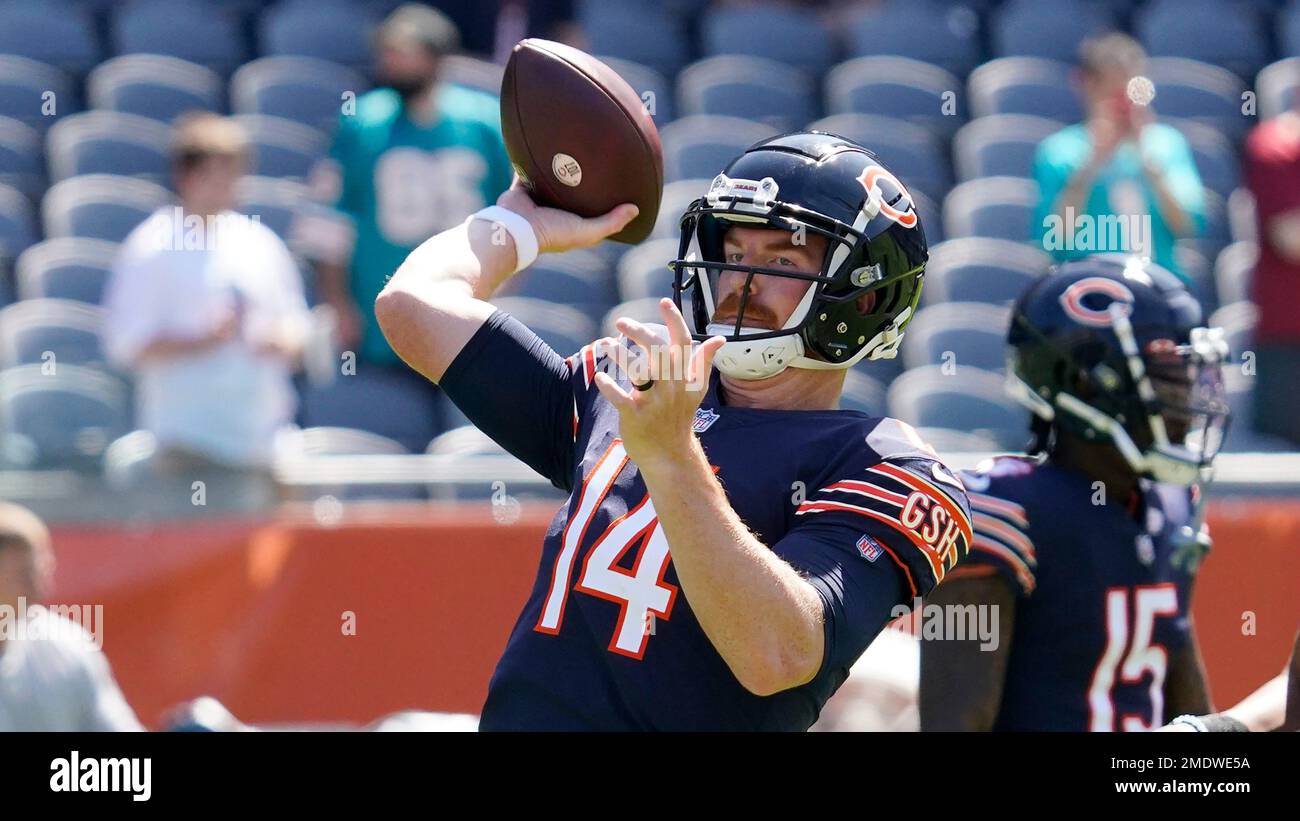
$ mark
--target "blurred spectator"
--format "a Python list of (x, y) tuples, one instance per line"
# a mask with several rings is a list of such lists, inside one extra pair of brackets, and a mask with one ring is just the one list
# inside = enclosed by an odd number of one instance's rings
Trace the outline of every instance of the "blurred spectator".
[(1058, 261), (1101, 252), (1127, 252), (1145, 256), (1186, 279), (1174, 257), (1174, 240), (1199, 234), (1205, 225), (1203, 188), (1186, 139), (1172, 126), (1155, 123), (1149, 104), (1155, 91), (1144, 76), (1146, 56), (1140, 44), (1125, 34), (1110, 33), (1082, 43), (1076, 77), (1084, 99), (1087, 119), (1051, 135), (1038, 146), (1032, 173), (1040, 188), (1040, 199), (1031, 231)]
[(235, 187), (248, 166), (247, 135), (232, 121), (213, 114), (193, 114), (178, 122), (172, 153), (172, 168), (180, 205), (161, 208), (126, 237), (106, 288), (105, 345), (111, 359), (136, 377), (138, 426), (153, 433), (159, 448), (156, 464), (168, 475), (211, 468), (249, 469), (268, 475), (274, 436), (293, 419), (296, 397), (291, 380), (308, 329), (309, 317), (297, 266), (282, 241), (255, 218), (234, 213)]
[(440, 57), (457, 52), (460, 37), (454, 24), (437, 9), (407, 4), (395, 10), (375, 31), (378, 88), (357, 99), (355, 113), (343, 113), (328, 160), (317, 177), (318, 188), (335, 198), (336, 208), (349, 217), (356, 231), (348, 266), (340, 259), (320, 261), (320, 294), (338, 313), (339, 341), (344, 349), (356, 352), (359, 371), (365, 364), (389, 369), (419, 383), (419, 390), (434, 390), (433, 386), (402, 364), (375, 323), (373, 302), (387, 280), (417, 245), (495, 200), (512, 182), (512, 170), (500, 132), (499, 101), (488, 94), (437, 81)]
[(1258, 306), (1259, 318), (1255, 332), (1256, 376), (1254, 406), (1256, 431), (1283, 437), (1300, 447), (1300, 416), (1294, 409), (1295, 392), (1300, 383), (1300, 316), (1293, 307), (1300, 298), (1300, 93), (1296, 94), (1293, 109), (1256, 127), (1247, 139), (1244, 155), (1246, 183), (1255, 197), (1259, 253), (1252, 280), (1252, 301)]
[[(27, 731), (57, 732), (136, 731), (143, 729), (117, 686), (104, 656), (91, 634), (81, 624), (36, 603), (47, 595), (53, 573), (53, 560), (48, 529), (30, 510), (0, 501), (0, 732)], [(102, 621), (96, 621), (96, 633), (102, 626)]]

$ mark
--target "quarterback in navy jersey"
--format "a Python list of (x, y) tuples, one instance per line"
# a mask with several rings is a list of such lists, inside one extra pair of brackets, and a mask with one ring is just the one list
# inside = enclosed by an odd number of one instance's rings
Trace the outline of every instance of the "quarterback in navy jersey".
[(921, 712), (922, 730), (991, 730), (1134, 731), (1156, 729), (1177, 714), (1208, 714), (1210, 706), (1190, 613), (1195, 573), (1210, 541), (1199, 515), (1201, 486), (1221, 439), (1227, 416), (1219, 365), (1227, 353), (1221, 330), (1200, 327), (1199, 304), (1171, 273), (1136, 258), (1100, 256), (1063, 264), (1027, 290), (1013, 309), (1009, 339), (1012, 390), (1034, 412), (1032, 455), (997, 457), (962, 475), (973, 511), (972, 557), (926, 603), (998, 606), (1000, 643), (985, 652), (965, 641), (922, 642)]
[[(484, 730), (807, 730), (853, 663), (901, 605), (926, 594), (967, 554), (972, 535), (965, 490), (910, 427), (896, 420), (836, 408), (846, 368), (862, 360), (893, 357), (918, 301), (926, 257), (925, 237), (907, 191), (868, 150), (836, 135), (807, 132), (761, 141), (729, 164), (684, 214), (672, 298), (660, 301), (662, 325), (619, 319), (618, 337), (597, 340), (565, 359), (512, 317), (484, 301), (529, 257), (530, 231), (543, 252), (588, 245), (620, 229), (636, 211), (627, 205), (594, 220), (536, 206), (518, 184), (501, 197), (499, 210), (429, 240), (409, 258), (376, 303), (381, 325), (401, 357), (440, 386), (479, 428), (570, 496), (546, 532), (536, 581), (490, 683), (480, 725)], [(490, 220), (507, 226), (512, 243), (493, 245)]]

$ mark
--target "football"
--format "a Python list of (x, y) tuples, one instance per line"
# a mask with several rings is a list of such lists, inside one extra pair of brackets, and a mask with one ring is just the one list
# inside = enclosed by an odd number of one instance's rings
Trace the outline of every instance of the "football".
[(663, 186), (663, 157), (657, 129), (637, 92), (610, 67), (580, 50), (559, 43), (538, 39), (525, 39), (516, 45), (504, 71), (500, 99), (503, 138), (515, 170), (539, 204), (563, 209), (585, 217), (596, 217), (623, 203), (632, 202), (640, 208), (637, 218), (610, 239), (634, 245), (647, 237), (655, 224)]

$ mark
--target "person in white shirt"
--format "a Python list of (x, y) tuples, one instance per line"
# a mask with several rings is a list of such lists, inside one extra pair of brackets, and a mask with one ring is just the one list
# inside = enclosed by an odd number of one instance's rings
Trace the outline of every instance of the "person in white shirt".
[(120, 248), (106, 291), (105, 349), (113, 362), (136, 377), (138, 426), (153, 433), (159, 447), (157, 462), (166, 474), (197, 467), (267, 470), (276, 433), (291, 424), (297, 402), (291, 379), (301, 355), (309, 319), (299, 272), (285, 244), (256, 218), (234, 213), (236, 185), (247, 169), (249, 148), (245, 134), (234, 121), (214, 114), (191, 114), (177, 123), (171, 163), (180, 205), (161, 208), (131, 233)]
[[(47, 593), (54, 568), (48, 529), (30, 510), (13, 504), (0, 502), (0, 732), (27, 731), (139, 731), (143, 729), (118, 687), (97, 641), (81, 624), (37, 604)], [(102, 620), (95, 625), (97, 633), (102, 627)]]

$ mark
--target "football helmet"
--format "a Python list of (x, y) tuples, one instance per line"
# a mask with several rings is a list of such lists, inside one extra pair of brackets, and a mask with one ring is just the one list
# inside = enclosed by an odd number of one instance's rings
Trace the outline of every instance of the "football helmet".
[[(691, 310), (683, 312), (697, 341), (720, 335), (728, 340), (713, 360), (720, 372), (740, 379), (765, 379), (792, 367), (815, 369), (844, 369), (865, 358), (893, 358), (918, 304), (928, 252), (922, 225), (907, 189), (869, 150), (839, 135), (814, 131), (787, 134), (758, 142), (730, 163), (682, 216), (678, 257), (669, 264), (674, 273), (674, 299), (680, 311), (685, 293), (690, 296)], [(724, 236), (736, 224), (821, 235), (829, 241), (819, 271), (806, 273), (725, 262)], [(781, 328), (746, 327), (745, 321), (751, 286), (756, 275), (796, 278), (808, 282), (802, 299)], [(735, 321), (714, 322), (722, 271), (742, 271), (746, 276)], [(858, 310), (858, 298), (873, 291), (878, 294), (866, 312)]]
[(1223, 329), (1203, 327), (1200, 305), (1174, 274), (1144, 259), (1106, 254), (1060, 264), (1023, 293), (1014, 306), (1008, 337), (1008, 390), (1048, 425), (1049, 435), (1062, 428), (1089, 440), (1111, 442), (1138, 476), (1181, 485), (1195, 485), (1218, 451), (1226, 431), (1228, 409), (1220, 367), (1229, 353)]

